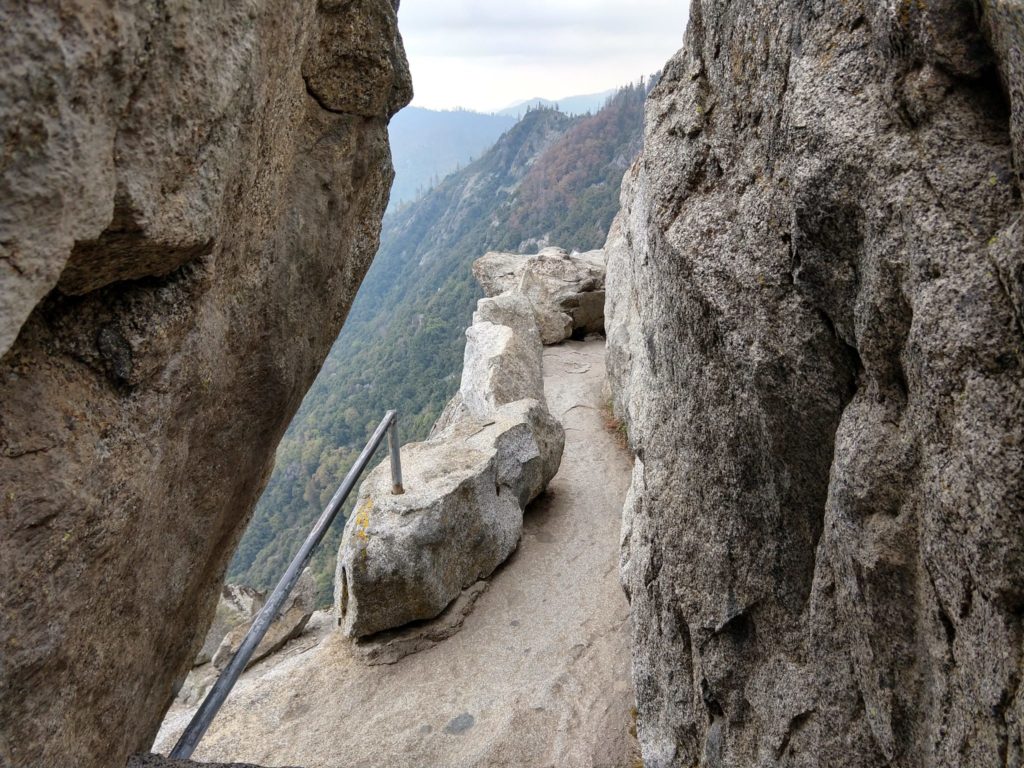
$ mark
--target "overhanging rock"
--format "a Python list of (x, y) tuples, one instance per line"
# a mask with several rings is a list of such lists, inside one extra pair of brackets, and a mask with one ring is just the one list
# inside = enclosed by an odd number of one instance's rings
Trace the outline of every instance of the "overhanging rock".
[(273, 466), (275, 447), (330, 351), (377, 247), (393, 172), (387, 134), (388, 118), (411, 98), (411, 83), (392, 0), (168, 3), (112, 1), (99, 3), (2, 3), (4, 42), (0, 63), (0, 120), (5, 134), (0, 174), (0, 559), (0, 764), (116, 768), (151, 743), (179, 684), (191, 670), (216, 609), (225, 569)]

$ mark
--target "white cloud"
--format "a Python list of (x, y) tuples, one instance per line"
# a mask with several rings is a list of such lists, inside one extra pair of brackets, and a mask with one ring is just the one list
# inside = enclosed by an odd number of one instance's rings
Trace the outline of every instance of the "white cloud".
[(681, 45), (688, 9), (686, 0), (520, 0), (507, 3), (490, 0), (402, 0), (399, 21), (413, 75), (416, 105), (434, 108), (465, 107), (485, 111), (497, 110), (513, 102), (539, 96), (555, 98), (602, 91), (632, 81), (658, 70)]

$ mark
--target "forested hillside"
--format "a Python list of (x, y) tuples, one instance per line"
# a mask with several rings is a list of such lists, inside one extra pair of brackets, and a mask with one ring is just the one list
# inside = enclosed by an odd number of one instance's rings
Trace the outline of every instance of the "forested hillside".
[(529, 109), (542, 108), (555, 108), (569, 115), (579, 115), (598, 112), (611, 97), (617, 93), (616, 89), (596, 93), (564, 97), (560, 99), (554, 100), (537, 97), (516, 103), (498, 111), (497, 115), (511, 116), (517, 119), (524, 115)]
[(393, 210), (402, 204), (414, 200), (439, 183), (444, 177), (480, 156), (493, 145), (499, 136), (515, 124), (517, 118), (509, 115), (483, 114), (466, 110), (432, 110), (416, 107), (407, 107), (392, 119), (388, 131), (396, 176), (391, 191), (389, 209)]
[[(381, 247), (334, 348), (279, 447), (275, 469), (231, 567), (228, 579), (265, 588), (275, 581), (387, 408), (400, 411), (403, 442), (423, 438), (458, 385), (466, 329), (480, 292), (469, 270), (473, 260), (490, 249), (534, 251), (537, 241), (549, 240), (569, 249), (585, 250), (601, 247), (617, 206), (622, 173), (640, 148), (645, 83), (621, 89), (597, 115), (573, 118), (552, 109), (533, 109), (477, 161), (449, 177), (416, 202), (400, 208), (385, 217)], [(341, 525), (336, 525), (313, 562), (323, 602), (329, 600)]]

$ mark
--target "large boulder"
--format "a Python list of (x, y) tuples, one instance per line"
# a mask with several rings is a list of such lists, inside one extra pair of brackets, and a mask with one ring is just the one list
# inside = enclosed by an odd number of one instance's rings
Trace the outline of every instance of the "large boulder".
[(529, 257), (518, 253), (496, 252), (492, 251), (475, 260), (472, 266), (473, 275), (482, 288), (486, 296), (491, 297), (514, 291), (518, 285), (526, 266)]
[(414, 621), (437, 617), (465, 588), (486, 577), (515, 550), (521, 536), (524, 507), (544, 490), (559, 468), (564, 442), (564, 430), (546, 408), (542, 376), (543, 350), (532, 304), (515, 290), (480, 300), (467, 336), (460, 390), (448, 405), (425, 442), (402, 446), (401, 456), (405, 494), (392, 495), (388, 462), (377, 467), (361, 485), (352, 517), (347, 522), (339, 552), (335, 582), (335, 607), (339, 624), (348, 636), (365, 636)]
[(461, 403), (474, 417), (482, 419), (501, 405), (529, 398), (544, 402), (542, 367), (542, 346), (529, 302), (519, 295), (507, 294), (494, 298), (481, 300), (472, 325), (467, 329), (462, 378), (459, 393)]
[[(291, 640), (301, 634), (316, 607), (316, 585), (311, 571), (307, 568), (303, 571), (290, 594), (248, 662), (246, 668), (250, 667), (281, 648)], [(231, 660), (241, 644), (251, 625), (251, 621), (237, 625), (224, 636), (212, 658), (213, 667), (222, 671)]]
[(571, 336), (604, 331), (604, 260), (602, 250), (571, 255), (562, 248), (550, 247), (530, 256), (491, 251), (473, 262), (473, 274), (488, 296), (496, 296), (506, 292), (514, 292), (526, 298), (533, 307), (543, 344), (555, 344)]
[(1019, 175), (1024, 14), (1018, 2), (827, 0), (816, 3), (693, 1), (684, 49), (669, 62), (649, 101), (644, 151), (624, 181), (622, 216), (608, 247), (609, 369), (637, 460), (624, 520), (622, 577), (631, 600), (639, 736), (648, 768), (700, 765), (882, 766), (1012, 766), (1022, 761), (1024, 708), (1021, 680), (1024, 591), (1024, 398), (1024, 234)]
[(0, 6), (0, 122), (4, 158), (0, 168), (0, 641), (0, 762), (17, 766), (122, 767), (128, 754), (148, 747), (177, 686), (193, 664), (213, 617), (227, 563), (271, 469), (276, 444), (325, 358), (378, 244), (379, 227), (392, 177), (387, 139), (387, 119), (410, 98), (411, 84), (390, 0), (255, 0), (243, 3), (15, 2)]
[(524, 398), (545, 402), (543, 387), (543, 352), (532, 304), (518, 293), (510, 292), (479, 300), (472, 325), (468, 330), (460, 391), (454, 395), (432, 427), (429, 437), (434, 437), (471, 412), (482, 418), (495, 407)]
[(495, 409), (485, 421), (468, 415), (427, 441), (401, 447), (405, 494), (392, 495), (388, 463), (381, 464), (364, 480), (352, 515), (343, 534), (335, 582), (338, 622), (347, 636), (362, 636), (436, 616), (467, 587), (488, 575), (516, 549), (522, 530), (523, 507), (543, 490), (558, 469), (565, 437), (561, 426), (537, 400), (521, 400)]

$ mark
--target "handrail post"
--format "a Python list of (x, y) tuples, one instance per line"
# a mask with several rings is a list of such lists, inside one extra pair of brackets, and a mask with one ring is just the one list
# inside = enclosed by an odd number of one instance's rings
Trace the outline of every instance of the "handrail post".
[(404, 493), (401, 466), (399, 441), (398, 436), (398, 423), (397, 412), (392, 412), (394, 416), (391, 422), (388, 433), (388, 441), (390, 453), (390, 460), (392, 480), (392, 494), (399, 495)]

